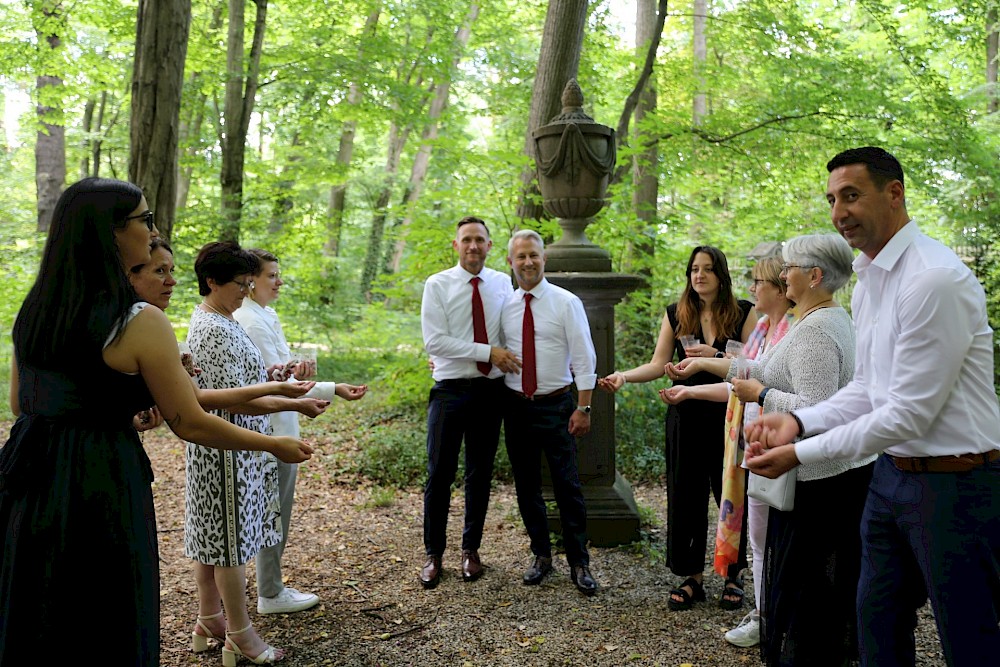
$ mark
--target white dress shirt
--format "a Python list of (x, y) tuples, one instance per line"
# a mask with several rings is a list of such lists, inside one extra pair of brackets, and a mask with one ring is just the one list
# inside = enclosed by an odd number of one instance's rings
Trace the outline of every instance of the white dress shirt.
[[(513, 291), (510, 276), (485, 267), (478, 275), (481, 280), (478, 286), (484, 309), (485, 322), (489, 343), (474, 343), (472, 311), (473, 286), (469, 281), (475, 276), (458, 265), (429, 277), (424, 288), (421, 306), (421, 322), (424, 345), (434, 365), (433, 376), (435, 381), (451, 379), (468, 379), (484, 377), (477, 367), (476, 362), (489, 362), (492, 346), (502, 347), (500, 319), (502, 306)], [(489, 374), (490, 378), (499, 378), (503, 373), (494, 366)]]
[[(596, 384), (596, 355), (585, 310), (581, 300), (568, 290), (552, 284), (543, 278), (530, 292), (533, 296), (531, 307), (534, 322), (537, 389), (535, 395), (545, 395), (568, 385), (575, 379), (578, 390), (592, 390)], [(522, 346), (522, 332), (524, 309), (524, 290), (516, 289), (503, 308), (503, 329), (508, 349), (523, 361)], [(505, 375), (506, 386), (515, 391), (522, 391), (521, 374)]]
[[(277, 364), (284, 364), (291, 359), (291, 352), (276, 312), (272, 307), (263, 307), (247, 296), (239, 309), (233, 312), (233, 317), (245, 330), (262, 355), (265, 369)], [(300, 429), (297, 412), (286, 411), (271, 414), (272, 435), (299, 437)], [(335, 382), (317, 382), (315, 387), (308, 392), (305, 397), (332, 400), (335, 390)]]
[(859, 279), (851, 301), (858, 341), (854, 380), (827, 401), (795, 412), (807, 433), (823, 433), (795, 444), (796, 455), (802, 463), (839, 458), (857, 459), (884, 451), (895, 456), (918, 457), (980, 453), (1000, 448), (1000, 411), (993, 385), (993, 354), (992, 331), (987, 320), (984, 290), (972, 273), (949, 248), (921, 233), (912, 220), (894, 235), (873, 260), (862, 253), (853, 263)]

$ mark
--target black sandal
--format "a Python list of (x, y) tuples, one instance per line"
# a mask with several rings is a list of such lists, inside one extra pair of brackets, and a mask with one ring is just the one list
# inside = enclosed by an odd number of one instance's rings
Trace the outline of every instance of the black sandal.
[(734, 610), (739, 609), (743, 606), (744, 598), (744, 591), (742, 578), (737, 579), (727, 578), (721, 595), (719, 599), (719, 607), (725, 610)]
[[(704, 589), (702, 584), (690, 577), (689, 577), (678, 587), (670, 591), (670, 596), (668, 599), (668, 608), (675, 611), (689, 610), (696, 601), (697, 602), (706, 600)], [(683, 587), (687, 587), (692, 590), (692, 594), (689, 594)], [(681, 600), (675, 600), (674, 596), (681, 598)]]

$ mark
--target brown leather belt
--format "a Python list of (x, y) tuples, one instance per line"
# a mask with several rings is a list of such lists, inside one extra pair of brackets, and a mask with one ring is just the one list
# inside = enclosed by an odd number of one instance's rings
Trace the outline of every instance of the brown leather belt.
[(568, 385), (546, 394), (535, 394), (529, 396), (522, 392), (512, 390), (515, 395), (525, 400), (536, 400), (550, 398), (559, 396), (571, 392), (571, 386)]
[(890, 455), (886, 455), (899, 470), (907, 472), (924, 473), (945, 473), (966, 472), (978, 467), (985, 465), (1000, 458), (1000, 450), (993, 450), (985, 453), (923, 457), (901, 457)]

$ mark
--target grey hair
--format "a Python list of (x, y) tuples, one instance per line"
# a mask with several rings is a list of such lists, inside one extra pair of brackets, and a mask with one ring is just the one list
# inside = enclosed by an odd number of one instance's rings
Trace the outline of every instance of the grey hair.
[(510, 257), (512, 252), (513, 246), (517, 239), (529, 238), (535, 240), (540, 246), (542, 251), (544, 251), (544, 242), (541, 236), (536, 231), (529, 229), (521, 229), (514, 233), (511, 237), (508, 243), (507, 256)]
[(782, 255), (786, 263), (799, 264), (806, 267), (813, 266), (822, 269), (821, 286), (832, 294), (845, 285), (852, 275), (854, 255), (849, 245), (840, 235), (830, 233), (799, 236), (791, 239), (784, 244)]

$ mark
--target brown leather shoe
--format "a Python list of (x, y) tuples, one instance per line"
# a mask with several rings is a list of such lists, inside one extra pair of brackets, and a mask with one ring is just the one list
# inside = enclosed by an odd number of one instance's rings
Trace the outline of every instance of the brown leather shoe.
[(481, 577), (484, 571), (479, 555), (477, 550), (463, 550), (461, 563), (463, 580), (467, 582), (471, 582)]
[(425, 589), (431, 589), (436, 587), (440, 580), (441, 571), (442, 567), (441, 562), (441, 556), (435, 555), (429, 555), (420, 573), (420, 579), (421, 583)]
[(545, 577), (552, 569), (552, 558), (536, 556), (533, 563), (524, 574), (522, 582), (526, 585), (539, 585)]

